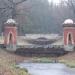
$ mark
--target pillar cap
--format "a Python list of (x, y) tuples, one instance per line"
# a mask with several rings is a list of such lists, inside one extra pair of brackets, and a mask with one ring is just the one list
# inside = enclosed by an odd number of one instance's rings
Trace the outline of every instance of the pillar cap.
[(7, 24), (17, 24), (17, 22), (13, 19), (9, 19), (4, 23)]
[(66, 19), (64, 22), (64, 24), (74, 24), (74, 21), (71, 19)]
[(63, 24), (63, 27), (75, 27), (75, 24), (73, 20), (71, 19), (66, 19)]

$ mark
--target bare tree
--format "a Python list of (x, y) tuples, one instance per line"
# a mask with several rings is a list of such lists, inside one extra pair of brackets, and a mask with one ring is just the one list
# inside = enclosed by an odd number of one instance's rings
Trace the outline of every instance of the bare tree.
[(64, 0), (71, 11), (73, 11), (73, 12), (75, 16), (75, 0), (68, 0), (66, 1)]
[[(24, 2), (24, 1), (26, 1), (26, 0), (19, 0), (19, 1), (17, 0), (16, 1), (18, 1), (18, 2), (15, 2), (14, 0), (0, 0), (1, 2), (3, 2), (3, 5), (4, 5), (3, 7), (0, 7), (0, 18), (3, 17), (3, 14), (6, 13), (7, 11), (11, 11), (11, 18), (15, 18), (17, 14), (17, 12), (16, 12), (16, 7), (17, 7), (17, 5), (18, 5)], [(9, 13), (6, 14), (7, 17), (9, 17)], [(5, 15), (4, 15), (5, 16)]]
[(14, 18), (12, 19), (16, 18), (17, 14), (18, 16), (16, 9), (17, 11), (17, 6), (27, 0), (0, 0), (3, 4), (2, 5), (1, 7), (0, 5), (0, 31), (3, 31), (4, 29), (4, 22), (5, 22), (7, 18)]
[[(16, 6), (24, 2), (25, 1), (27, 0), (21, 0), (19, 1), (17, 0), (17, 2), (13, 0), (6, 0), (8, 1), (4, 0), (3, 0), (5, 7), (1, 8), (0, 9), (2, 13), (0, 13), (0, 15), (2, 15), (4, 10), (4, 13), (9, 10), (11, 10), (11, 18), (15, 18), (17, 14), (16, 11)], [(8, 13), (7, 16), (9, 15)]]

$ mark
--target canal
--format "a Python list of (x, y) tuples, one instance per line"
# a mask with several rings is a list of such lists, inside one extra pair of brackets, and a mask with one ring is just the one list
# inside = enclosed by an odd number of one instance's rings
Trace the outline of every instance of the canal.
[(64, 64), (56, 63), (23, 63), (19, 64), (19, 66), (20, 68), (24, 68), (28, 69), (29, 73), (32, 75), (75, 75), (75, 69), (73, 70), (65, 65)]

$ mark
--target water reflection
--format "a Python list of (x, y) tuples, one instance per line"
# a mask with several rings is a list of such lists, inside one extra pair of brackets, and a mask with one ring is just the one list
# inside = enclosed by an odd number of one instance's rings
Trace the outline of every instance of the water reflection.
[(75, 75), (75, 71), (72, 70), (65, 65), (64, 64), (56, 63), (23, 63), (19, 64), (20, 68), (27, 68), (30, 74), (35, 75)]

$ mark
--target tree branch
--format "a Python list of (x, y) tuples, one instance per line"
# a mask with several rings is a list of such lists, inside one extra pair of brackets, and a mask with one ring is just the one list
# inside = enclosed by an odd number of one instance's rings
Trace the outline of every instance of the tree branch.
[(14, 3), (13, 0), (7, 0), (11, 3)]
[(6, 10), (2, 10), (0, 13), (0, 17), (4, 16), (3, 15), (4, 12), (5, 14)]
[(65, 1), (67, 5), (74, 13), (75, 15), (75, 7), (73, 1), (74, 0), (67, 0), (69, 1)]
[(20, 2), (14, 3), (17, 5), (22, 3), (27, 0), (21, 0)]
[[(12, 8), (12, 6), (9, 6), (4, 0), (4, 4), (6, 7), (5, 8), (13, 9)], [(7, 0), (9, 1), (11, 0)]]

